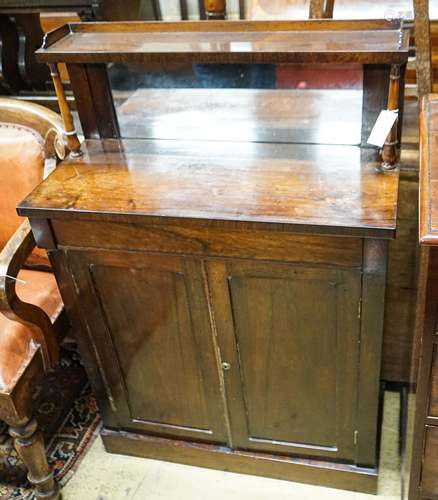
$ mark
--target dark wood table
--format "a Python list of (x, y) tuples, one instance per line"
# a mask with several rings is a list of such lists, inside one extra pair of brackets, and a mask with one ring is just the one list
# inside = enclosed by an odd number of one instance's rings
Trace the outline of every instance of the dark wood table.
[[(111, 0), (1, 0), (0, 5), (0, 94), (22, 94), (36, 98), (45, 96), (45, 91), (51, 90), (50, 75), (46, 66), (35, 61), (35, 52), (43, 43), (44, 33), (41, 26), (40, 15), (51, 13), (72, 13), (79, 16), (83, 21), (98, 20), (138, 20), (140, 15), (141, 0), (126, 0), (122, 2)], [(143, 15), (152, 16), (153, 12), (152, 5), (148, 2), (143, 8)]]
[(40, 22), (40, 13), (44, 12), (63, 11), (74, 12), (78, 14), (85, 20), (93, 19), (93, 11), (100, 3), (89, 0), (6, 0), (0, 2), (0, 94), (16, 94), (22, 91), (36, 91), (40, 93), (50, 89), (50, 74), (47, 67), (35, 61), (35, 52), (42, 44), (44, 35)]
[[(104, 420), (102, 436), (108, 451), (368, 492), (376, 492), (380, 374), (388, 241), (395, 236), (399, 177), (398, 168), (382, 172), (380, 151), (365, 144), (380, 109), (403, 103), (396, 84), (399, 69), (402, 77), (408, 54), (408, 33), (395, 22), (334, 22), (168, 23), (156, 23), (92, 23), (69, 25), (49, 35), (39, 57), (41, 61), (67, 64), (85, 138), (82, 155), (64, 161), (18, 208), (20, 214), (29, 217), (37, 243), (49, 251), (67, 310), (78, 331), (78, 340)], [(360, 64), (363, 68), (364, 93), (354, 99), (356, 128), (352, 145), (339, 144), (323, 129), (333, 123), (333, 113), (310, 113), (307, 131), (294, 92), (244, 91), (247, 108), (229, 92), (186, 92), (184, 108), (200, 113), (199, 136), (180, 127), (176, 118), (167, 138), (153, 133), (162, 113), (140, 115), (138, 132), (150, 138), (124, 138), (123, 115), (129, 119), (130, 106), (147, 106), (140, 91), (116, 110), (106, 70), (107, 63), (143, 64), (177, 62), (198, 64), (307, 63)], [(224, 130), (225, 120), (222, 105), (240, 126), (255, 133), (232, 141)], [(168, 98), (169, 115), (182, 103)], [(396, 144), (386, 144), (385, 153), (397, 154)], [(390, 135), (397, 144), (400, 128), (395, 126)], [(309, 143), (324, 136), (327, 144)]]

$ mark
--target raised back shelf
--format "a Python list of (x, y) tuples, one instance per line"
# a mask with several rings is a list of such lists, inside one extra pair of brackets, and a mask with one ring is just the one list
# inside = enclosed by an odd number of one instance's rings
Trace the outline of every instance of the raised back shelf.
[(323, 21), (247, 21), (158, 23), (152, 22), (96, 23), (79, 23), (66, 25), (48, 34), (43, 47), (38, 52), (39, 61), (45, 62), (103, 63), (118, 62), (173, 62), (182, 61), (192, 63), (264, 63), (349, 62), (384, 64), (401, 64), (406, 61), (409, 45), (409, 36), (399, 21)]
[[(387, 107), (390, 88), (393, 84), (391, 109), (403, 110), (403, 93), (398, 91), (398, 78), (390, 80), (390, 69), (398, 66), (403, 83), (409, 48), (409, 31), (400, 20), (390, 21), (381, 20), (349, 21), (317, 20), (313, 21), (258, 21), (168, 22), (76, 23), (66, 25), (47, 34), (43, 47), (37, 53), (40, 61), (51, 64), (66, 63), (84, 135), (88, 139), (121, 138), (121, 134), (107, 70), (107, 64), (119, 63), (137, 71), (143, 65), (208, 64), (312, 64), (329, 63), (339, 65), (357, 64), (363, 66), (362, 118), (360, 144), (364, 146), (380, 111)], [(255, 105), (259, 107), (265, 94), (259, 91)], [(391, 144), (395, 144), (398, 138), (391, 138)], [(329, 66), (321, 66), (321, 73)], [(261, 129), (256, 123), (250, 127)], [(398, 139), (402, 132), (399, 124)], [(320, 133), (311, 133), (316, 138)], [(345, 142), (337, 138), (336, 143)]]

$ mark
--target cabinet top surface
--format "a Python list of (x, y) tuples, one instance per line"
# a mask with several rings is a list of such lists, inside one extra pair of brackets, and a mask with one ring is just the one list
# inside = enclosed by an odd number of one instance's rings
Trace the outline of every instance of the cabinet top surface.
[(133, 221), (165, 224), (200, 225), (215, 225), (231, 228), (307, 232), (393, 238), (396, 222), (398, 172), (377, 172), (378, 164), (375, 151), (352, 146), (334, 146), (190, 141), (148, 140), (89, 140), (83, 145), (84, 155), (80, 160), (66, 160), (30, 195), (19, 205), (18, 210), (21, 215), (32, 217)]
[(40, 62), (51, 62), (102, 63), (107, 62), (157, 62), (180, 61), (196, 63), (241, 63), (348, 62), (389, 64), (407, 62), (409, 39), (407, 31), (398, 22), (378, 21), (326, 21), (249, 21), (171, 22), (75, 23), (63, 26), (47, 35), (42, 49), (37, 52)]
[(422, 108), (420, 116), (420, 221), (420, 243), (426, 245), (438, 245), (438, 93), (425, 97), (422, 103)]

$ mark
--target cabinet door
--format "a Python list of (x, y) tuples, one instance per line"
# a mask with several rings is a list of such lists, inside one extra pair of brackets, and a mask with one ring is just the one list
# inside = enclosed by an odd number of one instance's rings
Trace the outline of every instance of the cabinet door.
[(425, 436), (424, 453), (422, 463), (421, 484), (420, 489), (422, 497), (430, 499), (434, 498), (438, 498), (438, 479), (437, 475), (438, 463), (438, 428), (431, 426), (425, 426)]
[(238, 448), (354, 461), (360, 326), (359, 310), (361, 283), (361, 272), (319, 268), (311, 269), (293, 265), (269, 263), (211, 261), (208, 265), (208, 275), (223, 366), (233, 445)]
[(217, 353), (211, 328), (201, 263), (189, 258), (154, 256), (133, 252), (86, 252), (68, 251), (68, 258), (76, 284), (82, 315), (89, 337), (85, 344), (94, 357), (92, 364), (100, 368), (98, 392), (103, 392), (100, 403), (104, 409), (104, 420), (106, 425), (195, 440), (222, 443), (226, 441), (223, 400), (220, 390)]

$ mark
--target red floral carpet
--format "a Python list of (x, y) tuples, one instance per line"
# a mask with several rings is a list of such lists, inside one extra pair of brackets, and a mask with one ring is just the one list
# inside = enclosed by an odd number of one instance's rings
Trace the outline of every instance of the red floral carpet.
[[(37, 389), (35, 397), (35, 415), (45, 438), (49, 463), (53, 468), (56, 479), (62, 487), (70, 479), (88, 448), (97, 436), (100, 425), (100, 419), (95, 400), (91, 393), (85, 372), (79, 361), (79, 357), (74, 349), (62, 349), (62, 357), (60, 366), (57, 370), (46, 377), (42, 385)], [(27, 471), (18, 456), (7, 433), (7, 428), (0, 423), (0, 500), (13, 499), (33, 500), (34, 496), (26, 478)]]

